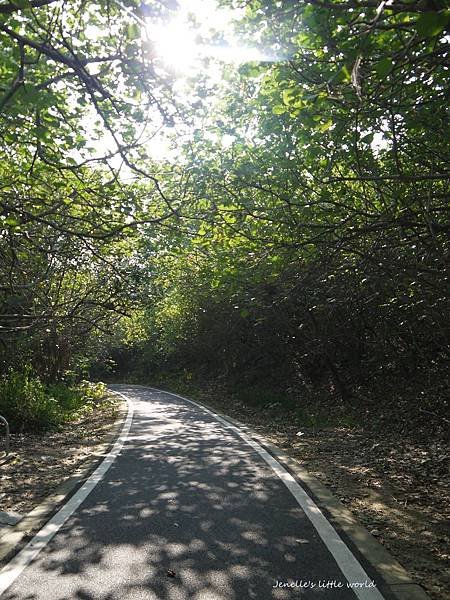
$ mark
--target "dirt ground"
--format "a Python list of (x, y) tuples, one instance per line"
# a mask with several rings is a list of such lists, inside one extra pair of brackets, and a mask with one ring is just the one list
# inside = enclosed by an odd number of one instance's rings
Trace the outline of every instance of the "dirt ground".
[(50, 494), (80, 466), (106, 439), (118, 417), (118, 401), (98, 411), (90, 413), (77, 421), (67, 424), (61, 431), (31, 434), (11, 434), (11, 452), (7, 459), (0, 459), (0, 511), (11, 511), (24, 515)]
[(245, 423), (292, 456), (310, 473), (317, 477), (355, 514), (358, 519), (390, 552), (407, 570), (416, 582), (424, 588), (433, 600), (450, 600), (450, 496), (449, 445), (433, 440), (432, 432), (428, 439), (405, 439), (396, 434), (385, 432), (377, 434), (366, 432), (359, 428), (332, 428), (316, 429), (301, 427), (292, 414), (253, 408), (229, 397), (221, 400), (220, 395), (197, 391), (196, 397), (220, 411)]

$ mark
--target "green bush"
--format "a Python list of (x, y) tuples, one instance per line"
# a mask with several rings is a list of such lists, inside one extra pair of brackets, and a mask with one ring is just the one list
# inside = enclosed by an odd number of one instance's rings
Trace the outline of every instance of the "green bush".
[(83, 381), (79, 384), (78, 388), (82, 394), (85, 399), (94, 403), (98, 403), (103, 400), (106, 394), (106, 385), (102, 382), (98, 382), (94, 383), (87, 381)]
[(26, 367), (21, 371), (10, 371), (0, 379), (0, 413), (8, 420), (13, 431), (38, 430), (56, 427), (64, 422), (76, 419), (84, 413), (92, 411), (105, 398), (106, 388), (103, 383), (92, 383), (84, 381), (77, 385), (70, 385), (63, 383), (44, 384), (35, 374), (30, 367)]
[(69, 386), (63, 383), (54, 383), (46, 386), (46, 390), (49, 396), (57, 402), (60, 412), (67, 415), (79, 410), (83, 406), (84, 400), (83, 395), (77, 387), (73, 385)]
[(11, 371), (0, 380), (0, 412), (10, 423), (12, 430), (37, 429), (54, 425), (58, 422), (59, 407), (56, 399), (47, 394), (44, 384), (34, 374), (30, 368), (26, 367), (22, 372)]

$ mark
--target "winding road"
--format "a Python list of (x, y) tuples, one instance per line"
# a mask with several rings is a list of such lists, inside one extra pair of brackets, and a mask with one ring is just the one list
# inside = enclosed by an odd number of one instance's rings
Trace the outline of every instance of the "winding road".
[(0, 593), (2, 600), (247, 600), (285, 599), (336, 600), (388, 600), (390, 596), (367, 565), (351, 551), (317, 506), (291, 474), (260, 446), (236, 427), (193, 402), (173, 394), (139, 386), (115, 385), (111, 388), (127, 398), (129, 412), (119, 440), (94, 473), (26, 547), (0, 573)]

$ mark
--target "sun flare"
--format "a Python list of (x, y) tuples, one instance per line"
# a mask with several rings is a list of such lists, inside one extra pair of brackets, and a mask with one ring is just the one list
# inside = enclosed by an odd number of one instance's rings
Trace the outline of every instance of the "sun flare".
[(153, 47), (154, 53), (168, 66), (177, 71), (186, 72), (193, 68), (201, 55), (201, 47), (196, 40), (196, 33), (179, 17), (164, 24), (155, 25), (149, 24), (147, 28), (148, 37)]
[[(203, 11), (196, 11), (196, 25), (189, 17), (189, 13), (181, 7), (173, 17), (167, 21), (156, 23), (149, 20), (146, 27), (146, 36), (152, 48), (153, 54), (176, 73), (187, 75), (193, 74), (201, 68), (201, 59), (210, 58), (223, 63), (233, 63), (237, 64), (256, 61), (272, 61), (273, 57), (257, 48), (241, 44), (233, 33), (232, 23), (233, 17), (231, 13), (222, 13), (215, 4), (209, 6), (209, 11), (205, 2), (202, 6)], [(222, 38), (221, 43), (206, 43), (202, 40), (208, 37), (212, 30)]]

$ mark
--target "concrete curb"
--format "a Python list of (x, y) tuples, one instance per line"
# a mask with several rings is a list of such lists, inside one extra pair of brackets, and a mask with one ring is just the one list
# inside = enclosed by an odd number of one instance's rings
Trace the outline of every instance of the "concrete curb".
[(195, 400), (198, 404), (203, 406), (238, 428), (261, 445), (297, 478), (302, 485), (311, 493), (319, 507), (324, 509), (328, 513), (330, 522), (340, 529), (369, 564), (378, 574), (385, 583), (392, 596), (398, 600), (431, 600), (423, 588), (414, 582), (411, 577), (401, 564), (359, 523), (354, 515), (315, 477), (310, 474), (293, 458), (280, 448), (266, 440), (247, 425), (229, 416), (218, 411), (213, 407), (201, 401)]
[(106, 437), (104, 442), (98, 446), (92, 454), (84, 459), (81, 464), (68, 479), (59, 486), (54, 493), (50, 495), (21, 519), (17, 524), (0, 533), (0, 565), (7, 562), (21, 549), (33, 532), (37, 531), (76, 490), (80, 485), (84, 483), (100, 462), (113, 446), (121, 430), (127, 414), (127, 402), (122, 399), (118, 409), (118, 416), (111, 430)]

